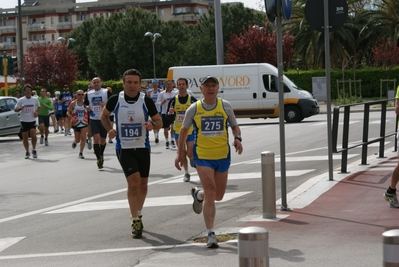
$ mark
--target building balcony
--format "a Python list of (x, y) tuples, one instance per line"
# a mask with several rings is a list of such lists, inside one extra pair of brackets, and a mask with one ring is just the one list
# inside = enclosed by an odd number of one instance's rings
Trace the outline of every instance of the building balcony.
[(60, 22), (58, 23), (57, 24), (57, 28), (58, 30), (63, 29), (72, 29), (72, 22)]
[(26, 27), (27, 31), (31, 32), (34, 31), (43, 31), (46, 27), (46, 25), (44, 24), (28, 24)]
[(26, 41), (26, 46), (29, 47), (30, 47), (34, 44), (46, 45), (46, 40), (37, 40), (33, 41)]
[(16, 33), (16, 26), (1, 26), (0, 29), (0, 33)]
[(174, 14), (172, 17), (173, 20), (186, 21), (199, 21), (200, 17), (199, 15), (193, 14), (184, 14), (180, 15), (178, 14)]
[(13, 49), (17, 49), (17, 44), (14, 42), (3, 42), (5, 43), (0, 43), (0, 49), (4, 49), (8, 50)]

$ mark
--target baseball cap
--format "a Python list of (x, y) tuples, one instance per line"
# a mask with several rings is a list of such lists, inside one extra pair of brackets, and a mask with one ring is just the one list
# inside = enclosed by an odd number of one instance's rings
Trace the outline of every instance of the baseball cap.
[(69, 86), (68, 85), (64, 85), (63, 88), (69, 88)]
[(152, 79), (151, 83), (158, 83), (160, 82), (156, 79)]
[(202, 78), (201, 81), (201, 85), (202, 85), (209, 80), (213, 81), (214, 82), (217, 84), (219, 84), (219, 82), (217, 78), (213, 76), (208, 75), (208, 76)]

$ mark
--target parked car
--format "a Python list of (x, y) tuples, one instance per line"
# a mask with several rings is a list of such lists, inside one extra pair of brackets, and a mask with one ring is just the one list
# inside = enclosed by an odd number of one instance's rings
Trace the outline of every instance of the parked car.
[(0, 136), (17, 135), (22, 139), (21, 130), (20, 117), (20, 113), (14, 111), (14, 108), (16, 104), (18, 99), (14, 97), (10, 97), (0, 96)]

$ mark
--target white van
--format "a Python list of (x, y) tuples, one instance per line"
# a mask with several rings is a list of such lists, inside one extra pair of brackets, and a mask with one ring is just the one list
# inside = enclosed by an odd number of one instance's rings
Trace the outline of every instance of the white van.
[[(224, 99), (230, 102), (237, 118), (277, 118), (279, 115), (278, 109), (279, 97), (276, 84), (278, 83), (278, 70), (275, 66), (265, 63), (257, 63), (255, 64), (242, 64), (218, 65), (170, 67), (167, 76), (168, 80), (176, 80), (179, 78), (186, 78), (189, 83), (189, 88), (199, 98), (201, 94), (199, 86), (203, 77), (210, 75), (217, 77), (219, 80), (219, 96)], [(315, 115), (319, 113), (319, 106), (317, 100), (308, 92), (299, 88), (288, 78), (285, 75), (283, 79), (284, 87), (284, 101), (285, 121), (289, 123), (294, 122), (299, 122), (308, 117)]]

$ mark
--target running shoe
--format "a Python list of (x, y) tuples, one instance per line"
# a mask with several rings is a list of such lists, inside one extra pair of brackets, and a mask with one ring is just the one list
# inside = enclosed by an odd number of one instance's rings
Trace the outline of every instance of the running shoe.
[(138, 215), (138, 217), (141, 223), (141, 230), (145, 229), (144, 228), (142, 220), (143, 215), (139, 214), (141, 215)]
[(49, 144), (47, 137), (44, 141), (45, 141), (45, 146), (48, 146)]
[(64, 129), (62, 127), (60, 133), (63, 134), (64, 133)]
[(59, 129), (57, 125), (54, 130), (54, 134), (55, 133), (59, 132)]
[(159, 139), (157, 138), (155, 138), (155, 143), (158, 144), (159, 143)]
[(171, 144), (172, 148), (176, 148), (175, 141), (173, 140), (172, 139)]
[(104, 160), (102, 155), (97, 161), (97, 163), (98, 169), (102, 169), (103, 167)]
[(71, 136), (71, 132), (70, 129), (68, 129), (67, 134), (67, 135)]
[(195, 213), (200, 214), (202, 211), (202, 201), (199, 201), (196, 196), (198, 191), (201, 191), (196, 187), (192, 187), (191, 190), (191, 194), (193, 198), (193, 209)]
[(185, 173), (183, 180), (185, 182), (189, 182), (190, 181), (190, 177), (191, 177), (189, 173)]
[(72, 144), (72, 148), (75, 149), (77, 145), (74, 141)]
[[(138, 215), (138, 217), (141, 223), (141, 230), (145, 229), (144, 228), (142, 220), (143, 215), (139, 214), (141, 215)], [(130, 216), (130, 220), (134, 219), (133, 218), (131, 214)]]
[(208, 235), (207, 246), (207, 248), (217, 248), (219, 247), (218, 244), (215, 233), (214, 232), (210, 232)]
[(83, 153), (81, 152), (80, 152), (78, 157), (81, 159), (84, 159)]
[(40, 144), (43, 144), (44, 140), (44, 136), (41, 136), (40, 139)]
[(132, 233), (130, 234), (134, 237), (141, 237), (142, 235), (142, 225), (141, 220), (133, 220), (132, 225), (131, 223), (132, 229)]
[(108, 143), (113, 143), (112, 139), (110, 137)]
[(166, 142), (166, 149), (169, 149), (169, 142)]
[(88, 146), (88, 149), (91, 150), (92, 148), (92, 143), (91, 139), (87, 139), (86, 142)]
[(32, 151), (33, 158), (37, 158), (38, 157), (37, 152), (34, 148)]
[(68, 134), (68, 129), (65, 129), (64, 134), (64, 136), (67, 136)]
[(26, 152), (25, 157), (25, 159), (29, 159), (30, 155), (30, 152)]
[(399, 208), (399, 203), (397, 198), (396, 193), (392, 194), (390, 194), (386, 192), (383, 195), (384, 199), (388, 202), (391, 208)]

